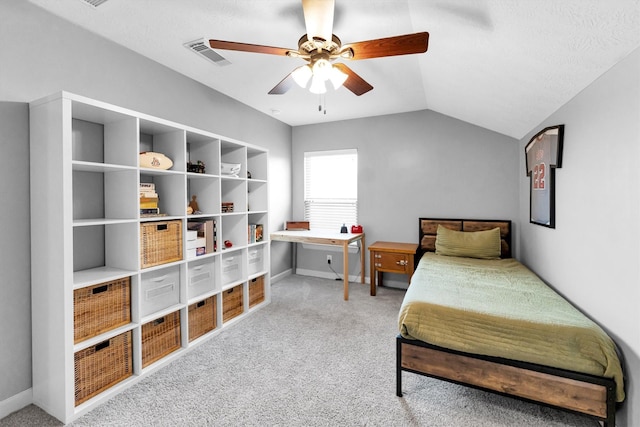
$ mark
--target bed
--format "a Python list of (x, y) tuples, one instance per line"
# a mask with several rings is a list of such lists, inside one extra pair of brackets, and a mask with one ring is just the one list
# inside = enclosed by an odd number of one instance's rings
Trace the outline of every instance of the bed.
[(624, 400), (624, 384), (620, 358), (615, 344), (605, 332), (520, 263), (511, 257), (511, 221), (419, 218), (418, 264), (402, 304), (398, 318), (400, 333), (396, 339), (396, 395), (402, 398), (402, 372), (407, 371), (591, 416), (602, 422), (605, 427), (614, 427), (616, 406)]

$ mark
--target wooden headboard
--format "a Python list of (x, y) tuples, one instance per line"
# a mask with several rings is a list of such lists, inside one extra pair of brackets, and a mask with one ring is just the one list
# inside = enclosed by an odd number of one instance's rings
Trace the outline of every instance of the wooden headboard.
[(501, 235), (501, 258), (509, 258), (512, 256), (511, 245), (511, 220), (486, 220), (464, 219), (419, 218), (419, 237), (418, 260), (422, 256), (424, 252), (434, 252), (438, 225), (441, 225), (452, 230), (461, 231), (481, 231), (488, 230), (499, 227)]

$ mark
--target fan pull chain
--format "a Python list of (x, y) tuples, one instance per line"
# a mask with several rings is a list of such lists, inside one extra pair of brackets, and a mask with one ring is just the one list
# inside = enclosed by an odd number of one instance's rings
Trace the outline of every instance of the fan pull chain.
[(323, 94), (318, 94), (319, 98), (318, 103), (319, 101), (318, 110), (319, 112), (323, 112), (326, 116), (326, 96)]

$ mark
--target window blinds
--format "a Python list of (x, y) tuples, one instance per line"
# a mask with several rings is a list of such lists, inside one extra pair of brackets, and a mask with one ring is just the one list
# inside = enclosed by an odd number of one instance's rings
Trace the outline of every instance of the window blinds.
[(348, 226), (357, 224), (357, 150), (353, 149), (343, 150), (308, 152), (304, 153), (304, 175), (305, 181), (304, 210), (305, 220), (310, 222), (311, 229), (326, 229), (337, 231), (344, 223)]

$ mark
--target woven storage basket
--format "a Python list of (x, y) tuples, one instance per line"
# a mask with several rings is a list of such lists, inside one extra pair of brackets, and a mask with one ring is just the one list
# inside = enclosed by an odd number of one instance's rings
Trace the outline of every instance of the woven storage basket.
[(243, 284), (234, 287), (223, 292), (223, 322), (226, 322), (239, 315), (243, 313)]
[(180, 330), (180, 313), (176, 311), (142, 325), (142, 364), (143, 368), (173, 352), (181, 347)]
[(260, 276), (253, 279), (249, 282), (249, 308), (264, 301), (265, 297), (264, 290), (264, 276)]
[(75, 402), (76, 406), (132, 375), (132, 332), (128, 331), (96, 345), (74, 353), (75, 383)]
[(216, 325), (216, 316), (217, 312), (216, 305), (216, 296), (214, 295), (204, 300), (190, 305), (188, 309), (189, 331), (189, 342), (215, 329)]
[(158, 221), (141, 223), (140, 245), (141, 247), (141, 268), (145, 268), (176, 261), (182, 260), (183, 256), (182, 227), (182, 220), (173, 220), (171, 221)]
[(129, 323), (131, 318), (130, 293), (130, 276), (112, 281), (74, 290), (74, 343), (79, 342)]

